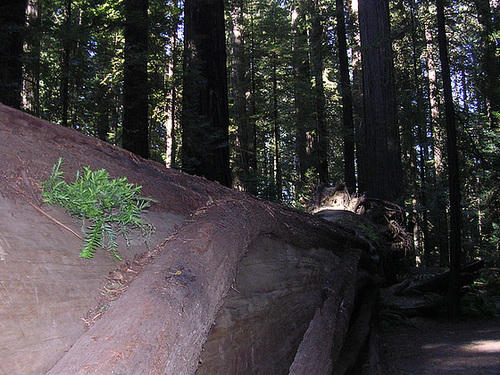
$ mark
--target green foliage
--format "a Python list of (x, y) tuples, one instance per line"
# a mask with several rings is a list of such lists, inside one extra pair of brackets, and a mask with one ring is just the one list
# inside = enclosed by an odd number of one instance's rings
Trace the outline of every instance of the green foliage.
[[(118, 247), (116, 240), (119, 235), (123, 235), (129, 246), (129, 235), (132, 229), (140, 229), (143, 236), (147, 239), (153, 228), (152, 226), (141, 219), (141, 213), (151, 205), (151, 199), (140, 196), (141, 187), (128, 183), (126, 178), (111, 179), (107, 171), (103, 169), (92, 172), (88, 167), (83, 168), (82, 173), (77, 172), (75, 181), (69, 184), (63, 179), (64, 174), (60, 169), (62, 162), (62, 157), (53, 167), (52, 172), (48, 180), (42, 182), (44, 199), (49, 204), (62, 206), (73, 216), (83, 220), (82, 230), (85, 234), (84, 243), (79, 256), (85, 258), (92, 258), (97, 248), (101, 247), (113, 252), (117, 259), (122, 260), (117, 251)], [(90, 225), (85, 229), (85, 220), (90, 221)]]
[(497, 313), (497, 309), (495, 304), (492, 298), (483, 294), (477, 293), (468, 293), (462, 297), (462, 308), (464, 316), (469, 317), (494, 317)]

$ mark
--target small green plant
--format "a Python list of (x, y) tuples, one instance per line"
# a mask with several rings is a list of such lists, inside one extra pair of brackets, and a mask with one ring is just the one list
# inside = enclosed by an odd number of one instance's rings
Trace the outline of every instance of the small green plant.
[[(48, 204), (62, 206), (73, 216), (82, 220), (82, 230), (85, 234), (84, 243), (79, 256), (83, 258), (92, 258), (97, 248), (104, 248), (112, 252), (117, 259), (121, 260), (118, 251), (117, 237), (123, 235), (128, 247), (130, 243), (129, 233), (134, 229), (140, 229), (143, 235), (147, 240), (153, 229), (152, 225), (143, 221), (141, 215), (150, 205), (153, 200), (139, 195), (142, 187), (128, 183), (126, 178), (111, 179), (107, 171), (103, 169), (94, 171), (87, 167), (83, 168), (82, 173), (77, 172), (75, 181), (69, 184), (63, 179), (64, 174), (60, 169), (62, 162), (62, 157), (53, 167), (51, 175), (46, 181), (42, 182), (43, 192), (43, 197)], [(90, 225), (86, 226), (86, 221), (90, 221)]]

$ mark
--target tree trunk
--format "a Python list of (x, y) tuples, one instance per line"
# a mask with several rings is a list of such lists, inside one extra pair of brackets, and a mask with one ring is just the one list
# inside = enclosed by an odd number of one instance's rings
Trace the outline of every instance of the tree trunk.
[(457, 318), (461, 315), (460, 294), (460, 284), (459, 280), (460, 276), (461, 238), (461, 229), (460, 186), (456, 129), (449, 62), (447, 41), (445, 29), (445, 20), (443, 0), (437, 0), (437, 17), (439, 49), (442, 71), (443, 86), (445, 103), (448, 161), (448, 167), (450, 203), (450, 294), (449, 312), (451, 317)]
[[(177, 73), (176, 75), (178, 59), (178, 40), (177, 35), (179, 24), (179, 17), (177, 13), (172, 16), (172, 27), (170, 39), (170, 59), (168, 65), (168, 86), (169, 84), (167, 102), (168, 102), (166, 130), (166, 164), (167, 168), (174, 168), (176, 163), (176, 151), (177, 147), (175, 135), (175, 128), (177, 120)], [(178, 10), (178, 0), (174, 0), (172, 1), (174, 9)]]
[(356, 191), (355, 160), (355, 142), (352, 93), (349, 75), (349, 62), (347, 52), (346, 31), (344, 13), (344, 0), (336, 0), (337, 16), (337, 36), (338, 42), (339, 64), (341, 86), (342, 102), (343, 136), (344, 148), (344, 175), (346, 187), (351, 193)]
[(357, 184), (358, 182), (357, 191), (359, 192), (359, 172), (360, 164), (359, 155), (360, 151), (359, 134), (362, 128), (363, 120), (363, 91), (362, 82), (363, 78), (362, 73), (361, 50), (358, 15), (358, 0), (351, 0), (349, 8), (349, 16), (347, 20), (347, 29), (349, 45), (351, 46), (352, 50), (352, 88), (351, 86), (353, 103), (353, 123), (355, 138), (355, 159), (357, 167)]
[(122, 147), (136, 154), (145, 158), (149, 158), (148, 122), (148, 102), (148, 75), (147, 71), (148, 53), (148, 0), (125, 0), (125, 13), (126, 17), (125, 30), (125, 49), (123, 95), (123, 124)]
[(226, 186), (231, 186), (231, 179), (229, 163), (229, 147), (228, 130), (229, 126), (224, 21), (224, 2), (220, 0), (186, 0), (184, 11), (185, 16), (184, 35), (184, 72), (182, 122), (183, 137), (182, 142), (182, 169), (189, 173), (204, 176), (208, 179), (217, 181)]
[(312, 69), (314, 80), (314, 104), (316, 127), (316, 141), (314, 146), (314, 150), (317, 172), (320, 183), (328, 183), (328, 152), (329, 136), (326, 123), (325, 106), (325, 99), (323, 78), (324, 66), (324, 32), (320, 13), (321, 11), (317, 0), (309, 0), (309, 7), (311, 18), (310, 45)]
[(22, 68), (23, 42), (23, 30), (25, 26), (26, 16), (27, 0), (12, 0), (8, 1), (3, 1), (0, 5), (0, 102), (6, 105), (19, 109), (21, 108), (22, 100), (21, 96), (23, 83)]
[[(427, 179), (428, 149), (429, 144), (426, 118), (424, 99), (421, 87), (421, 73), (420, 59), (421, 51), (419, 45), (420, 41), (417, 36), (416, 12), (414, 0), (411, 0), (411, 29), (413, 65), (412, 69), (414, 90), (415, 106), (415, 121), (417, 129), (418, 147), (419, 151), (418, 166), (417, 170), (420, 176), (420, 183), (418, 196), (420, 200), (420, 210), (421, 215), (420, 220), (421, 234), (423, 239), (422, 244), (424, 262), (431, 250), (429, 230), (428, 213), (428, 183)], [(411, 149), (416, 149), (414, 144)]]
[(61, 72), (60, 94), (61, 106), (61, 124), (66, 127), (69, 127), (70, 96), (69, 92), (70, 86), (70, 62), (72, 51), (72, 0), (65, 0), (64, 16), (65, 16), (63, 25), (62, 36), (62, 41), (63, 49), (62, 53)]
[(23, 108), (35, 116), (40, 116), (40, 69), (41, 63), (40, 52), (40, 37), (39, 37), (41, 22), (41, 13), (42, 9), (40, 0), (29, 0), (27, 9), (28, 29), (29, 31), (28, 36), (25, 41), (27, 58), (25, 64), (25, 78), (23, 82)]
[(298, 6), (292, 11), (292, 27), (293, 31), (292, 52), (292, 60), (294, 75), (293, 83), (294, 87), (295, 131), (295, 148), (297, 157), (296, 168), (298, 176), (297, 195), (299, 199), (307, 193), (308, 186), (310, 182), (310, 173), (314, 165), (311, 154), (313, 145), (309, 142), (313, 128), (313, 108), (310, 95), (311, 89), (311, 76), (307, 40), (307, 34), (306, 15), (303, 8)]
[(273, 53), (271, 57), (272, 61), (272, 80), (273, 88), (272, 97), (273, 113), (272, 117), (273, 121), (274, 154), (274, 164), (273, 168), (274, 172), (275, 192), (275, 198), (277, 202), (281, 201), (282, 197), (282, 182), (281, 159), (280, 152), (281, 144), (280, 146), (281, 134), (279, 121), (278, 104), (278, 86), (276, 54)]
[(359, 181), (360, 191), (366, 192), (369, 196), (395, 202), (399, 202), (402, 196), (402, 169), (400, 155), (399, 132), (396, 117), (396, 109), (392, 53), (390, 34), (388, 0), (359, 0), (359, 19), (362, 50), (364, 105), (364, 122), (361, 130), (358, 154), (359, 161)]
[(481, 38), (483, 51), (482, 66), (482, 74), (480, 80), (480, 86), (486, 102), (486, 114), (492, 130), (500, 131), (500, 66), (496, 52), (497, 48), (495, 44), (495, 30), (493, 17), (489, 0), (475, 0), (478, 15), (478, 19), (483, 29), (481, 33)]
[(429, 90), (430, 122), (430, 130), (432, 133), (432, 148), (434, 165), (434, 172), (435, 178), (433, 182), (435, 190), (433, 208), (431, 214), (431, 219), (434, 224), (434, 237), (437, 242), (441, 266), (447, 266), (449, 262), (448, 239), (448, 227), (446, 215), (442, 215), (446, 210), (446, 203), (443, 190), (444, 181), (444, 168), (443, 151), (445, 142), (441, 122), (439, 104), (439, 93), (437, 81), (437, 74), (433, 48), (434, 40), (430, 26), (425, 24), (426, 49), (427, 71)]
[(251, 118), (250, 100), (251, 92), (251, 71), (252, 67), (250, 63), (247, 38), (249, 33), (246, 22), (247, 11), (245, 2), (241, 0), (233, 1), (233, 6), (231, 18), (232, 22), (231, 39), (232, 59), (231, 84), (230, 84), (234, 101), (232, 116), (237, 129), (236, 152), (237, 161), (236, 172), (238, 181), (244, 190), (255, 194), (256, 162), (255, 163), (256, 154), (254, 138), (254, 124)]

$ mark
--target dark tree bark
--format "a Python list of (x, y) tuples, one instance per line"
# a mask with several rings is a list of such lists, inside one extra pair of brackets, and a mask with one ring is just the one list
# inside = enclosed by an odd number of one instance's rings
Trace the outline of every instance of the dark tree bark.
[(310, 42), (312, 71), (314, 79), (314, 104), (316, 127), (316, 140), (314, 148), (316, 167), (320, 183), (328, 183), (328, 150), (329, 136), (326, 122), (325, 107), (326, 103), (324, 91), (323, 75), (324, 69), (324, 31), (320, 11), (320, 7), (317, 0), (309, 0), (309, 8), (311, 19)]
[(281, 201), (282, 197), (282, 181), (281, 158), (281, 144), (280, 146), (281, 134), (279, 121), (278, 104), (278, 88), (277, 65), (277, 57), (275, 53), (273, 53), (271, 58), (272, 62), (272, 76), (273, 92), (272, 96), (273, 104), (273, 132), (275, 149), (274, 150), (274, 170), (275, 192), (275, 197), (276, 201)]
[(394, 70), (390, 35), (389, 8), (387, 0), (359, 0), (359, 20), (362, 51), (364, 106), (364, 121), (361, 130), (358, 153), (359, 161), (359, 189), (370, 196), (399, 203), (402, 193), (402, 169), (400, 155), (400, 144), (398, 126), (396, 116), (396, 109), (394, 77)]
[(228, 129), (229, 125), (226, 65), (226, 56), (224, 26), (224, 2), (220, 0), (186, 0), (184, 8), (185, 19), (184, 32), (184, 72), (182, 122), (182, 169), (189, 173), (203, 176), (210, 180), (214, 180), (226, 186), (231, 186), (231, 179), (229, 161)]
[(241, 0), (236, 0), (232, 2), (231, 22), (232, 21), (231, 37), (232, 61), (231, 80), (230, 84), (232, 97), (234, 101), (232, 108), (232, 117), (237, 130), (237, 138), (235, 143), (236, 163), (236, 175), (238, 182), (244, 190), (254, 194), (257, 192), (255, 188), (256, 168), (256, 159), (255, 124), (251, 114), (251, 74), (253, 66), (250, 63), (248, 36), (249, 32), (246, 19), (247, 13), (246, 2)]
[(423, 252), (425, 261), (431, 249), (428, 220), (428, 192), (427, 194), (428, 180), (427, 168), (428, 162), (428, 132), (427, 128), (425, 107), (424, 100), (424, 95), (422, 94), (420, 73), (421, 69), (419, 57), (422, 54), (419, 46), (420, 41), (417, 36), (417, 20), (415, 15), (416, 11), (416, 6), (414, 0), (410, 2), (411, 29), (412, 51), (412, 66), (413, 64), (412, 74), (415, 103), (415, 120), (417, 131), (418, 142), (420, 151), (418, 161), (418, 171), (420, 175), (420, 182), (419, 193), (421, 208), (421, 215), (420, 226), (423, 239)]
[(126, 17), (125, 30), (125, 51), (123, 97), (123, 105), (124, 109), (123, 118), (123, 124), (122, 147), (136, 154), (145, 158), (149, 158), (148, 121), (148, 76), (147, 72), (148, 52), (148, 0), (125, 0), (125, 13)]
[(23, 109), (40, 118), (40, 71), (41, 65), (40, 48), (41, 44), (39, 35), (41, 23), (41, 1), (37, 0), (29, 0), (27, 10), (27, 31), (25, 41), (25, 49), (26, 57), (24, 65), (25, 76), (24, 76), (22, 93), (23, 101)]
[(449, 265), (448, 231), (448, 225), (446, 216), (442, 214), (446, 211), (447, 205), (442, 186), (445, 184), (443, 155), (444, 143), (444, 132), (442, 128), (440, 111), (439, 106), (439, 96), (437, 80), (436, 63), (433, 49), (434, 43), (434, 39), (430, 27), (426, 24), (425, 29), (426, 44), (427, 74), (429, 89), (430, 125), (433, 157), (434, 161), (434, 172), (435, 178), (433, 183), (437, 192), (434, 196), (433, 201), (431, 205), (432, 209), (430, 216), (434, 229), (433, 235), (436, 239), (440, 257), (440, 265), (445, 266)]
[(62, 125), (66, 127), (69, 126), (69, 114), (70, 102), (69, 104), (70, 97), (69, 93), (70, 85), (70, 62), (73, 43), (71, 39), (72, 37), (72, 0), (65, 0), (64, 7), (64, 19), (62, 41), (63, 49), (62, 54), (61, 73), (60, 96), (62, 113), (61, 114), (61, 119)]
[(6, 105), (19, 109), (21, 108), (22, 98), (22, 85), (23, 81), (22, 72), (23, 38), (23, 31), (25, 26), (26, 18), (27, 0), (15, 0), (5, 1), (0, 2), (0, 102)]
[[(179, 50), (177, 32), (180, 21), (179, 14), (172, 15), (172, 27), (170, 39), (170, 49), (171, 53), (168, 70), (169, 84), (170, 86), (168, 90), (168, 115), (166, 127), (166, 166), (169, 168), (175, 168), (177, 145), (175, 133), (177, 118), (177, 70)], [(174, 9), (179, 9), (178, 0), (173, 0), (172, 3)]]
[(338, 44), (339, 66), (341, 86), (342, 102), (343, 136), (344, 146), (344, 176), (347, 189), (351, 192), (356, 192), (355, 162), (355, 142), (353, 110), (353, 101), (349, 73), (349, 62), (347, 52), (346, 30), (344, 12), (344, 0), (336, 0), (337, 16), (337, 34)]
[(450, 288), (449, 314), (453, 318), (458, 318), (461, 312), (460, 295), (460, 267), (461, 245), (461, 227), (460, 187), (455, 114), (453, 100), (449, 62), (447, 40), (445, 26), (445, 20), (443, 0), (437, 0), (437, 19), (438, 31), (439, 53), (441, 61), (446, 121), (448, 164), (450, 207)]

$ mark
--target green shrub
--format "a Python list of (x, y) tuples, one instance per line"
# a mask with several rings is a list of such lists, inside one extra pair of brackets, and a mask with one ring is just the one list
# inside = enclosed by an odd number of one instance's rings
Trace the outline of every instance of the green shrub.
[(79, 256), (83, 258), (92, 258), (97, 248), (101, 247), (113, 252), (114, 256), (119, 260), (117, 237), (121, 235), (125, 238), (128, 247), (130, 243), (129, 236), (131, 230), (140, 229), (141, 233), (147, 240), (153, 229), (152, 225), (143, 221), (141, 215), (150, 205), (153, 200), (139, 195), (142, 187), (128, 183), (126, 178), (111, 179), (107, 171), (103, 169), (92, 172), (88, 167), (83, 168), (83, 172), (77, 172), (75, 181), (69, 184), (63, 180), (64, 174), (60, 169), (62, 162), (62, 157), (58, 161), (53, 167), (52, 172), (48, 180), (42, 182), (43, 192), (43, 197), (48, 204), (62, 206), (73, 216), (82, 220), (82, 229), (85, 234), (84, 243)]

